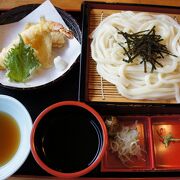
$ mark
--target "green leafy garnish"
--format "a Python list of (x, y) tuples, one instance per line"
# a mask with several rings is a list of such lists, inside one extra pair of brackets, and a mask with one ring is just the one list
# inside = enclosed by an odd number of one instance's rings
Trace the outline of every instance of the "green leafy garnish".
[(169, 146), (170, 142), (180, 142), (180, 138), (174, 138), (172, 134), (170, 133), (166, 134), (168, 135), (162, 135), (164, 134), (164, 130), (162, 127), (159, 132), (158, 130), (157, 133), (161, 139), (160, 139), (163, 144), (164, 144), (166, 148)]
[(7, 55), (5, 58), (5, 64), (4, 64), (7, 70), (6, 76), (10, 78), (10, 80), (18, 82), (24, 82), (29, 78), (33, 71), (39, 67), (40, 65), (39, 61), (37, 57), (33, 48), (29, 45), (25, 44), (21, 36), (19, 34), (20, 41), (19, 39), (19, 44), (16, 45), (8, 51)]

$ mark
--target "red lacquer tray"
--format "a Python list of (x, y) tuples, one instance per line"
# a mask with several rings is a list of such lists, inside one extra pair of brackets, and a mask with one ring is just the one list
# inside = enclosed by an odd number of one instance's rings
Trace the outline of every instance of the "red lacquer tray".
[(120, 159), (117, 158), (117, 154), (112, 152), (109, 147), (107, 150), (101, 165), (101, 168), (102, 172), (116, 172), (127, 171), (125, 172), (132, 171), (143, 171), (152, 169), (153, 164), (153, 160), (151, 154), (152, 154), (152, 150), (151, 145), (149, 147), (149, 144), (153, 144), (149, 141), (151, 141), (151, 134), (147, 131), (145, 130), (149, 129), (150, 124), (150, 120), (149, 117), (145, 116), (118, 116), (118, 118), (119, 122), (125, 126), (131, 126), (135, 124), (135, 121), (137, 121), (137, 123), (136, 127), (139, 134), (138, 137), (139, 141), (139, 145), (140, 145), (143, 151), (142, 154), (142, 159), (138, 160), (136, 159), (131, 159), (132, 161), (126, 166), (125, 166), (121, 163)]
[(167, 169), (180, 169), (180, 158), (179, 154), (180, 148), (180, 141), (173, 141), (168, 143), (170, 144), (167, 144), (167, 148), (163, 142), (164, 139), (159, 136), (161, 136), (163, 137), (171, 134), (173, 138), (180, 138), (180, 116), (176, 116), (170, 115), (172, 116), (156, 116), (151, 118), (152, 122), (153, 138), (154, 153), (155, 165), (155, 169), (162, 169), (160, 170)]
[(120, 119), (119, 123), (126, 124), (133, 124), (136, 120), (138, 121), (137, 128), (139, 135), (140, 145), (146, 151), (145, 161), (136, 162), (135, 164), (129, 164), (129, 166), (124, 166), (118, 158), (116, 154), (111, 152), (110, 147), (107, 151), (103, 159), (101, 166), (101, 172), (121, 172), (144, 171), (148, 171), (152, 172), (159, 171), (175, 171), (180, 170), (180, 158), (179, 154), (180, 146), (180, 140), (169, 142), (166, 146), (164, 141), (164, 137), (168, 135), (172, 135), (172, 138), (180, 139), (180, 115), (160, 115), (158, 116), (118, 116), (118, 119)]

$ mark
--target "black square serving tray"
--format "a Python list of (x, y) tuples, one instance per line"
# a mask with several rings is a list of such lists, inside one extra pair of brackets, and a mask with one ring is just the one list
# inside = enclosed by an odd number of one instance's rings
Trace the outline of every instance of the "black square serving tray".
[[(93, 2), (87, 2), (82, 3), (82, 25), (83, 23), (82, 30), (82, 51), (80, 59), (80, 66), (79, 89), (79, 94), (78, 96), (80, 101), (84, 101), (89, 104), (96, 107), (105, 112), (108, 106), (109, 111), (115, 112), (119, 111), (123, 114), (141, 114), (145, 115), (168, 114), (178, 114), (180, 106), (176, 102), (166, 101), (136, 101), (126, 100), (121, 101), (121, 95), (118, 100), (118, 95), (114, 87), (112, 95), (107, 93), (107, 97), (106, 99), (106, 93), (104, 89), (104, 94), (105, 98), (103, 100), (102, 93), (100, 76), (98, 77), (96, 70), (96, 66), (91, 57), (91, 51), (90, 46), (91, 42), (90, 35), (91, 33), (100, 22), (100, 12), (103, 12), (106, 16), (113, 13), (113, 12), (117, 12), (121, 10), (125, 11), (127, 10), (148, 12), (159, 13), (165, 13), (170, 14), (174, 17), (180, 17), (180, 9), (177, 7), (150, 5), (128, 4), (124, 3), (115, 3)], [(106, 81), (104, 85), (106, 87)], [(117, 97), (112, 97), (115, 95)], [(108, 84), (106, 88), (109, 86)], [(111, 85), (111, 89), (113, 88)]]
[[(95, 3), (85, 2), (82, 7), (83, 18), (82, 25), (83, 33), (81, 63), (77, 62), (70, 71), (62, 78), (46, 86), (38, 88), (24, 90), (5, 87), (1, 85), (0, 88), (0, 94), (12, 96), (22, 102), (30, 113), (33, 121), (34, 121), (41, 111), (50, 105), (59, 101), (70, 100), (78, 100), (83, 101), (92, 106), (102, 115), (107, 115), (112, 114), (116, 115), (139, 114), (160, 114), (165, 113), (174, 114), (178, 113), (179, 108), (179, 104), (154, 104), (130, 103), (98, 102), (91, 102), (86, 98), (87, 78), (87, 65), (86, 58), (88, 54), (87, 50), (88, 34), (87, 28), (88, 28), (88, 20), (89, 13), (92, 8), (102, 8), (102, 6), (110, 7), (118, 5), (117, 8), (120, 6), (127, 7), (133, 7), (137, 6), (137, 8), (141, 7), (146, 8), (169, 9), (173, 12), (179, 13), (178, 8), (167, 7), (153, 6), (145, 6), (122, 4)], [(84, 176), (84, 179), (94, 178), (103, 179), (108, 178), (121, 179), (119, 178), (126, 179), (177, 179), (178, 176), (180, 176), (179, 172), (175, 171), (167, 172), (163, 171), (155, 172), (145, 172), (141, 171), (137, 172), (101, 172), (101, 168), (100, 165), (88, 174)], [(29, 177), (37, 177), (41, 176), (41, 179), (43, 179), (50, 176), (50, 175), (40, 168), (33, 158), (31, 152), (23, 165), (15, 174), (16, 179), (26, 176)], [(19, 7), (6, 12), (0, 16), (0, 24), (5, 24), (17, 21), (19, 20), (32, 11), (38, 6), (36, 5), (26, 5), (28, 6)], [(58, 12), (62, 15), (61, 10), (57, 8)], [(80, 16), (80, 13), (77, 15)]]

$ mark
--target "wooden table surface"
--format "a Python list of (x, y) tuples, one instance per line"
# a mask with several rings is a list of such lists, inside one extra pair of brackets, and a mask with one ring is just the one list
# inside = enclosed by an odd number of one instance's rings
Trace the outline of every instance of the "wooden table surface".
[[(180, 0), (90, 0), (88, 1), (93, 1), (110, 2), (114, 2), (127, 3), (144, 4), (164, 5), (169, 6), (173, 6), (180, 7)], [(81, 2), (82, 4), (83, 0), (51, 0), (52, 3), (56, 6), (65, 10), (70, 11), (80, 11), (81, 6)], [(19, 6), (27, 4), (39, 4), (45, 1), (43, 0), (0, 0), (0, 10), (6, 10)]]

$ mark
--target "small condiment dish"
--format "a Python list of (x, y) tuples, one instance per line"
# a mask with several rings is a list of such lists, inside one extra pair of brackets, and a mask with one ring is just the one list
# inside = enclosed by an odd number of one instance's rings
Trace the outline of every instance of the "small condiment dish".
[[(4, 95), (0, 95), (0, 112), (3, 113), (7, 114), (8, 116), (12, 117), (13, 121), (15, 120), (16, 125), (17, 124), (19, 131), (19, 142), (16, 150), (12, 156), (13, 157), (0, 167), (0, 179), (6, 179), (17, 171), (25, 161), (29, 154), (30, 150), (30, 134), (32, 127), (32, 121), (30, 115), (25, 107), (21, 102), (14, 98), (10, 96)], [(0, 130), (1, 132), (1, 127), (3, 127), (1, 123), (0, 125)], [(11, 139), (7, 139), (5, 140), (11, 141)]]

